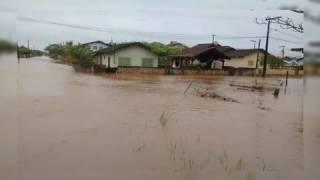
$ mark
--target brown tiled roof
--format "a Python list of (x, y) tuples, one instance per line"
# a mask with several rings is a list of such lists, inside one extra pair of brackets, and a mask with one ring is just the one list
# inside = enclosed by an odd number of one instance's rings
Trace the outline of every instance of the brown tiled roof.
[(232, 58), (239, 57), (244, 57), (250, 55), (259, 51), (260, 52), (264, 53), (264, 50), (262, 49), (235, 49), (230, 51), (229, 51), (225, 53), (228, 57)]
[(233, 50), (233, 48), (228, 46), (222, 46), (218, 44), (209, 43), (207, 44), (199, 44), (191, 48), (190, 48), (183, 50), (181, 54), (176, 55), (176, 56), (181, 57), (195, 57), (210, 50), (215, 50), (221, 53), (227, 52), (228, 51)]

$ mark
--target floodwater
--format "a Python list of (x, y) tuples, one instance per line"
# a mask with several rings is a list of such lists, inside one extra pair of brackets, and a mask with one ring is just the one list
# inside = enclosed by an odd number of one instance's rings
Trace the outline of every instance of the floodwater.
[[(257, 179), (298, 180), (304, 179), (302, 106), (303, 98), (303, 79), (289, 79), (288, 89), (281, 88), (279, 97), (275, 98), (272, 91), (253, 91), (229, 86), (233, 82), (252, 82), (254, 78), (169, 76), (131, 75), (111, 75), (99, 76), (74, 72), (70, 66), (53, 63), (47, 58), (22, 59), (19, 66), (12, 55), (0, 58), (0, 145), (0, 179), (43, 180), (108, 180), (207, 180), (218, 179), (253, 180)], [(229, 102), (222, 99), (198, 96), (198, 90), (213, 91), (219, 95), (234, 98), (237, 102)], [(265, 84), (279, 81), (275, 78), (266, 80)]]

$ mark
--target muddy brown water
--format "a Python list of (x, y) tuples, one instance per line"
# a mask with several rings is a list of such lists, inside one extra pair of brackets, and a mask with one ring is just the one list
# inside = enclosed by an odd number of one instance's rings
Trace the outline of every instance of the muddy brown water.
[[(103, 180), (107, 179), (120, 180), (151, 180), (240, 179), (248, 180), (261, 179), (303, 179), (303, 147), (302, 96), (303, 79), (290, 79), (288, 89), (281, 88), (279, 97), (275, 98), (270, 91), (250, 91), (230, 86), (230, 82), (238, 81), (251, 82), (254, 78), (218, 77), (163, 76), (139, 75), (111, 75), (99, 76), (74, 72), (70, 66), (53, 63), (47, 58), (22, 59), (19, 66), (13, 56), (5, 56), (0, 59), (0, 112), (1, 116), (0, 137), (0, 179), (47, 180)], [(224, 96), (236, 99), (239, 103), (222, 101), (222, 99), (202, 98), (195, 93), (197, 89), (211, 90)], [(271, 78), (265, 82), (274, 82), (279, 79)]]

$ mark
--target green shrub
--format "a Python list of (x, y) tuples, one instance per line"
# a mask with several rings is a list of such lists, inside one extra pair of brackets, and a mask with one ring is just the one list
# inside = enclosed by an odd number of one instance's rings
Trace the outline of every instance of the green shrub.
[(93, 59), (94, 59), (94, 55), (92, 51), (84, 47), (80, 46), (67, 46), (65, 54), (66, 54), (70, 56), (75, 58), (77, 60), (73, 62), (74, 64), (85, 65), (92, 65), (94, 64)]
[(52, 44), (48, 46), (44, 49), (48, 52), (49, 56), (50, 57), (54, 59), (58, 59), (60, 57), (64, 57), (65, 55), (65, 47), (63, 45), (57, 44)]
[(73, 64), (84, 65), (93, 65), (94, 63), (93, 61), (94, 57), (94, 53), (90, 50), (80, 45), (77, 45), (75, 46), (69, 43), (70, 44), (64, 45), (56, 44), (52, 44), (46, 47), (45, 50), (48, 51), (50, 57), (55, 59), (67, 57), (71, 57), (71, 59), (74, 59)]

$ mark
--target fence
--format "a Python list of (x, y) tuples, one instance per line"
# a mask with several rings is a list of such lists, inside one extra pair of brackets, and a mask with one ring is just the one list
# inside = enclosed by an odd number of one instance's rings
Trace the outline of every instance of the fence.
[[(147, 74), (164, 75), (168, 74), (175, 75), (215, 75), (220, 76), (224, 75), (235, 76), (259, 76), (262, 74), (262, 70), (248, 69), (229, 69), (225, 70), (213, 69), (179, 69), (157, 68), (134, 67), (133, 67), (120, 67), (116, 69), (113, 69), (109, 72), (115, 72), (121, 74)], [(291, 69), (267, 69), (267, 76), (286, 76), (288, 70), (289, 77), (290, 76), (301, 76), (304, 74), (303, 70)], [(89, 72), (94, 70), (94, 72), (103, 72), (100, 67), (96, 67), (94, 68), (90, 67), (74, 66), (75, 71)], [(107, 72), (106, 69), (105, 72)]]

